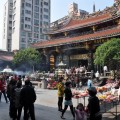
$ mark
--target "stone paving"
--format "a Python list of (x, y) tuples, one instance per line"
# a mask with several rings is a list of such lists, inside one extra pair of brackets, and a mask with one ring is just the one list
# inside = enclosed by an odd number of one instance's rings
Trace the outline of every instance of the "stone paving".
[[(37, 88), (36, 87), (37, 99), (35, 103), (35, 112), (36, 120), (61, 120), (60, 115), (62, 114), (58, 111), (57, 106), (57, 90), (49, 90)], [(3, 96), (2, 95), (2, 99), (0, 105), (0, 120), (12, 120), (9, 117), (9, 103), (5, 103)], [(103, 114), (103, 120), (115, 120), (113, 115), (111, 114)], [(65, 116), (66, 120), (73, 120), (72, 114), (71, 113), (69, 109), (66, 112), (64, 118)], [(73, 105), (76, 106), (77, 104), (77, 100), (75, 99), (73, 99)], [(23, 111), (22, 113), (21, 120), (23, 120)], [(82, 98), (79, 102), (83, 102)], [(120, 118), (119, 116), (117, 120), (120, 120)], [(86, 103), (87, 105), (87, 101), (86, 99)], [(120, 105), (119, 108), (120, 110)]]

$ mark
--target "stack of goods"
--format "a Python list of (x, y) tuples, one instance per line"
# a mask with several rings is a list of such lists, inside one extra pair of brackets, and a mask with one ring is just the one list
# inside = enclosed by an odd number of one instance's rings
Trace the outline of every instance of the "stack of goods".
[(86, 90), (82, 92), (83, 91), (73, 90), (72, 89), (73, 98), (79, 99), (78, 98), (89, 96), (88, 95), (88, 91)]
[(57, 83), (59, 83), (53, 80), (50, 80), (47, 86), (48, 89), (57, 89)]
[(111, 92), (105, 92), (104, 94), (98, 95), (99, 100), (105, 101), (108, 102), (115, 101), (119, 98), (118, 97), (111, 94)]
[(103, 87), (99, 87), (95, 88), (97, 89), (97, 92), (106, 92), (107, 91), (107, 87), (105, 86), (101, 86)]

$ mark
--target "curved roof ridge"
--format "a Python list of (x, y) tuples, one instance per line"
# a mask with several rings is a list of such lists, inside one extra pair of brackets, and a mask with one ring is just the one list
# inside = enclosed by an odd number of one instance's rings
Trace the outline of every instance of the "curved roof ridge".
[(68, 24), (60, 29), (59, 29), (55, 32), (59, 31), (57, 32), (61, 31), (68, 30), (72, 28), (78, 27), (90, 24), (98, 22), (105, 20), (109, 18), (111, 18), (111, 14), (107, 13), (105, 14), (104, 14), (96, 16), (91, 17), (84, 19), (71, 19)]
[(99, 38), (100, 39), (102, 37), (113, 36), (117, 34), (120, 34), (120, 28), (115, 27), (115, 28), (107, 30), (96, 32), (92, 34), (80, 36), (70, 37), (64, 38), (59, 41), (58, 39), (51, 40), (40, 43), (40, 42), (36, 44), (31, 45), (34, 47), (38, 47), (38, 48), (42, 47), (42, 48), (51, 46), (52, 45), (53, 46), (63, 44), (69, 44), (73, 42), (80, 42), (81, 41), (82, 42), (86, 40), (96, 39)]

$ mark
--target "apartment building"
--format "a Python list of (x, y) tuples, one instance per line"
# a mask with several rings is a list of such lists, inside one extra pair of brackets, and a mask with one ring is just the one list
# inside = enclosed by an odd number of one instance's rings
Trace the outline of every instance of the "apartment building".
[(3, 22), (4, 20), (3, 25), (3, 32), (2, 45), (2, 49), (7, 51), (11, 51), (11, 47), (12, 41), (11, 43), (12, 39), (12, 15), (13, 7), (12, 0), (10, 0), (6, 2), (4, 6), (4, 14), (3, 12), (4, 15)]
[[(50, 12), (51, 8), (50, 7), (51, 1), (49, 0), (8, 0), (9, 2), (12, 1), (12, 27), (11, 44), (10, 48), (11, 51), (16, 50), (18, 50), (26, 48), (30, 46), (30, 44), (36, 42), (46, 40), (49, 38), (47, 37), (49, 36), (45, 35), (46, 30), (48, 27), (50, 23)], [(7, 36), (5, 40), (4, 38), (4, 41), (7, 41), (8, 38)], [(8, 50), (7, 46), (6, 49), (7, 50)], [(10, 17), (6, 18), (9, 19), (9, 18)], [(7, 42), (5, 43), (8, 44)]]

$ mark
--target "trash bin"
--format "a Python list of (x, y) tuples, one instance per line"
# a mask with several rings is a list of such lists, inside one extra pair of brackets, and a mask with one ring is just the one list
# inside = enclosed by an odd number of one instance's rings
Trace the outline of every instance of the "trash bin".
[(41, 82), (42, 83), (42, 87), (40, 88), (44, 89), (47, 89), (47, 82), (44, 78)]

